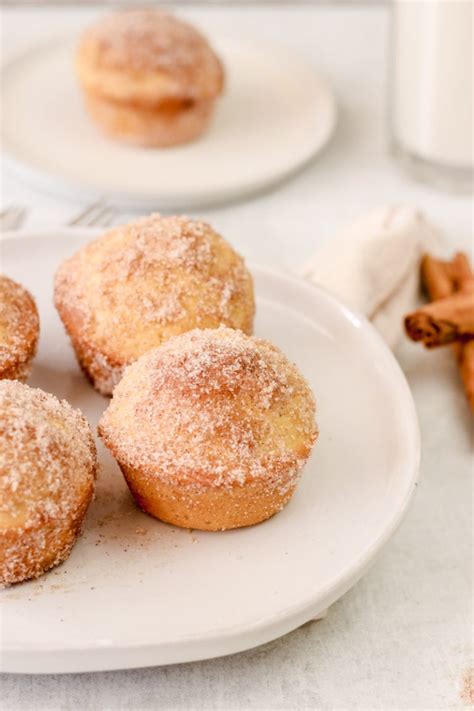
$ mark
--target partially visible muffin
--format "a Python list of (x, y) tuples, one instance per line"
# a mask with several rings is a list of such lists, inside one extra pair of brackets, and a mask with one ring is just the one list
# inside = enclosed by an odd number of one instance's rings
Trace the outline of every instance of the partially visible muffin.
[(31, 372), (32, 362), (36, 352), (39, 335), (39, 320), (37, 308), (34, 299), (28, 291), (16, 282), (0, 273), (0, 379), (16, 379), (22, 381), (26, 381)]
[(207, 530), (220, 530), (251, 525), (263, 521), (282, 509), (294, 493), (303, 466), (307, 460), (317, 436), (314, 398), (308, 385), (296, 367), (272, 344), (227, 328), (195, 330), (172, 339), (159, 348), (147, 353), (127, 369), (99, 425), (99, 434), (118, 462), (133, 495), (141, 508), (155, 517), (178, 526)]
[(198, 137), (208, 127), (216, 100), (223, 90), (224, 74), (221, 62), (201, 33), (187, 23), (161, 11), (152, 8), (121, 11), (103, 18), (84, 32), (77, 51), (76, 68), (89, 113), (104, 132), (117, 139), (143, 146), (162, 147), (188, 142)]
[(252, 279), (242, 259), (223, 238), (206, 223), (184, 217), (163, 217), (156, 214), (125, 226), (114, 228), (81, 249), (59, 267), (55, 280), (55, 303), (75, 350), (79, 363), (96, 388), (103, 394), (110, 394), (121, 377), (124, 368), (148, 350), (157, 347), (171, 337), (196, 328), (216, 328), (222, 324), (251, 334), (255, 309)]
[(67, 558), (79, 534), (83, 519), (93, 495), (96, 472), (96, 449), (89, 426), (79, 411), (75, 410), (65, 401), (60, 402), (53, 395), (17, 382), (4, 380), (0, 382), (0, 586), (8, 585), (39, 576)]

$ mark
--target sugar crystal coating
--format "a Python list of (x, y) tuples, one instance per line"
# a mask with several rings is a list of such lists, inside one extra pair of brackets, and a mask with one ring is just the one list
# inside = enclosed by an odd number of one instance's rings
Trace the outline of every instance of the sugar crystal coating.
[(159, 73), (170, 78), (173, 83), (167, 82), (169, 95), (200, 99), (214, 98), (222, 90), (223, 80), (222, 66), (204, 36), (189, 24), (167, 13), (152, 9), (138, 9), (113, 13), (103, 18), (84, 33), (80, 48), (80, 56), (87, 57), (96, 70), (110, 70), (127, 72), (131, 76), (136, 78), (144, 74)]
[(164, 482), (196, 490), (212, 487), (233, 487), (256, 479), (267, 481), (282, 494), (293, 487), (316, 439), (315, 404), (310, 388), (295, 366), (270, 342), (249, 337), (239, 331), (222, 327), (218, 329), (195, 330), (172, 339), (159, 348), (149, 352), (127, 368), (100, 423), (100, 435), (121, 464), (143, 470), (147, 476), (155, 476)]
[[(10, 575), (24, 573), (23, 577), (30, 577), (28, 566), (36, 574), (37, 557), (42, 555), (48, 543), (48, 535), (52, 529), (60, 536), (68, 529), (78, 510), (93, 492), (96, 470), (96, 451), (89, 426), (79, 411), (74, 409), (65, 401), (60, 401), (52, 395), (39, 389), (33, 389), (16, 381), (0, 380), (0, 561), (0, 581), (11, 582)], [(25, 552), (25, 540), (28, 540), (29, 550)]]
[(114, 228), (80, 250), (59, 267), (55, 281), (55, 303), (76, 348), (92, 369), (102, 373), (103, 391), (110, 392), (108, 385), (117, 383), (124, 367), (149, 349), (159, 346), (170, 337), (197, 327), (217, 327), (221, 324), (251, 332), (255, 307), (252, 280), (243, 260), (207, 223), (182, 216), (162, 216), (154, 214), (130, 224)]
[(13, 372), (15, 377), (27, 378), (30, 367), (30, 363), (36, 351), (39, 329), (39, 320), (36, 306), (30, 294), (19, 284), (5, 276), (0, 274), (0, 377), (10, 377), (9, 373)]

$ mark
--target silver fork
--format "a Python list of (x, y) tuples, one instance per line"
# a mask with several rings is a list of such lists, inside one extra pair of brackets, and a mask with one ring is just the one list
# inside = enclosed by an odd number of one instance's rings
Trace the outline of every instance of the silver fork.
[(27, 216), (27, 209), (24, 207), (12, 205), (0, 211), (0, 230), (2, 231), (15, 230), (20, 228)]
[(117, 213), (116, 209), (101, 201), (99, 201), (88, 206), (70, 220), (67, 224), (69, 226), (82, 226), (86, 227), (101, 226), (105, 227), (111, 224)]

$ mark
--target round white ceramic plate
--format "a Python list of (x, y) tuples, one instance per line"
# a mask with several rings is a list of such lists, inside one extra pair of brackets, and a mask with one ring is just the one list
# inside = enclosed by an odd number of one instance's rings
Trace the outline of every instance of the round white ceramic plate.
[[(371, 325), (323, 291), (290, 276), (254, 266), (257, 301), (256, 335), (273, 340), (296, 362), (310, 382), (317, 397), (320, 437), (294, 498), (282, 512), (261, 525), (229, 532), (207, 533), (177, 529), (146, 516), (135, 507), (113, 458), (99, 445), (103, 469), (83, 534), (68, 561), (42, 578), (1, 591), (0, 669), (13, 672), (74, 672), (177, 663), (237, 652), (276, 638), (320, 614), (355, 583), (399, 524), (414, 490), (418, 470), (419, 442), (416, 414), (408, 386), (395, 359)], [(29, 288), (37, 299), (41, 320), (41, 340), (31, 382), (79, 406), (94, 426), (109, 401), (93, 390), (80, 372), (52, 303), (52, 276), (58, 264), (92, 236), (91, 231), (66, 231), (56, 234), (20, 234), (1, 243), (3, 270)]]
[(283, 48), (249, 43), (241, 39), (215, 37), (213, 41), (226, 66), (227, 84), (225, 95), (218, 103), (215, 118), (207, 134), (191, 144), (173, 148), (154, 150), (130, 147), (102, 136), (85, 112), (73, 68), (75, 40), (60, 40), (32, 49), (9, 62), (2, 70), (2, 118), (1, 141), (6, 165), (26, 180), (41, 188), (60, 194), (93, 198), (98, 196), (132, 208), (151, 209), (190, 208), (240, 197), (273, 185), (302, 166), (326, 144), (334, 128), (336, 112), (333, 97), (325, 84), (313, 70)]

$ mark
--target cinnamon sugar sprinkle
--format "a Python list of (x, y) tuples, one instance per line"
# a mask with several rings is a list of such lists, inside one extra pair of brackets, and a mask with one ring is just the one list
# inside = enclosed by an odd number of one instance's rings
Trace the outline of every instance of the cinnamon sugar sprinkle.
[(15, 381), (3, 380), (0, 385), (0, 583), (7, 584), (20, 577), (30, 577), (31, 571), (36, 572), (37, 556), (46, 550), (52, 526), (59, 536), (69, 528), (76, 512), (93, 486), (96, 472), (96, 456), (95, 447), (89, 426), (79, 411), (74, 409), (65, 401), (60, 401), (50, 394)]
[(317, 429), (314, 419), (315, 403), (309, 387), (295, 366), (273, 344), (246, 336), (242, 332), (222, 327), (214, 330), (195, 330), (170, 340), (160, 348), (146, 354), (127, 369), (99, 426), (101, 437), (121, 463), (172, 484), (178, 484), (193, 490), (215, 486), (231, 487), (253, 480), (267, 481), (282, 495), (293, 487), (316, 439)]
[(463, 675), (461, 681), (462, 686), (461, 687), (460, 699), (468, 706), (474, 707), (474, 667), (473, 667), (466, 670)]
[(195, 93), (200, 89), (207, 89), (205, 95), (209, 97), (217, 95), (221, 91), (223, 80), (223, 72), (219, 61), (204, 36), (189, 24), (161, 11), (152, 9), (141, 9), (117, 12), (101, 19), (98, 23), (87, 30), (83, 40), (85, 46), (93, 42), (97, 48), (94, 57), (98, 67), (121, 69), (129, 72), (158, 71), (170, 74), (188, 95)]
[(251, 331), (254, 312), (252, 281), (242, 258), (206, 223), (181, 216), (163, 216), (155, 214), (127, 225), (115, 228), (85, 247), (61, 265), (56, 275), (55, 288), (56, 304), (68, 330), (69, 315), (73, 313), (76, 336), (91, 347), (90, 359), (110, 360), (110, 369), (114, 367), (113, 381), (119, 380), (121, 367), (169, 337), (196, 327), (215, 327), (222, 324)]
[[(180, 267), (189, 272), (209, 266), (211, 256), (211, 246), (205, 235), (212, 229), (206, 223), (183, 216), (161, 216), (158, 212), (132, 223), (113, 230), (117, 242), (124, 240), (126, 248), (111, 256), (110, 261), (101, 267), (106, 281), (124, 281), (133, 276), (146, 274), (149, 268), (156, 265), (165, 266)], [(113, 275), (111, 276), (108, 268), (113, 265)]]
[(23, 287), (7, 277), (0, 274), (0, 378), (3, 371), (12, 368), (19, 368), (18, 375), (23, 371), (25, 378), (28, 373), (30, 360), (34, 355), (38, 338), (39, 328), (39, 321), (36, 306), (31, 296)]

